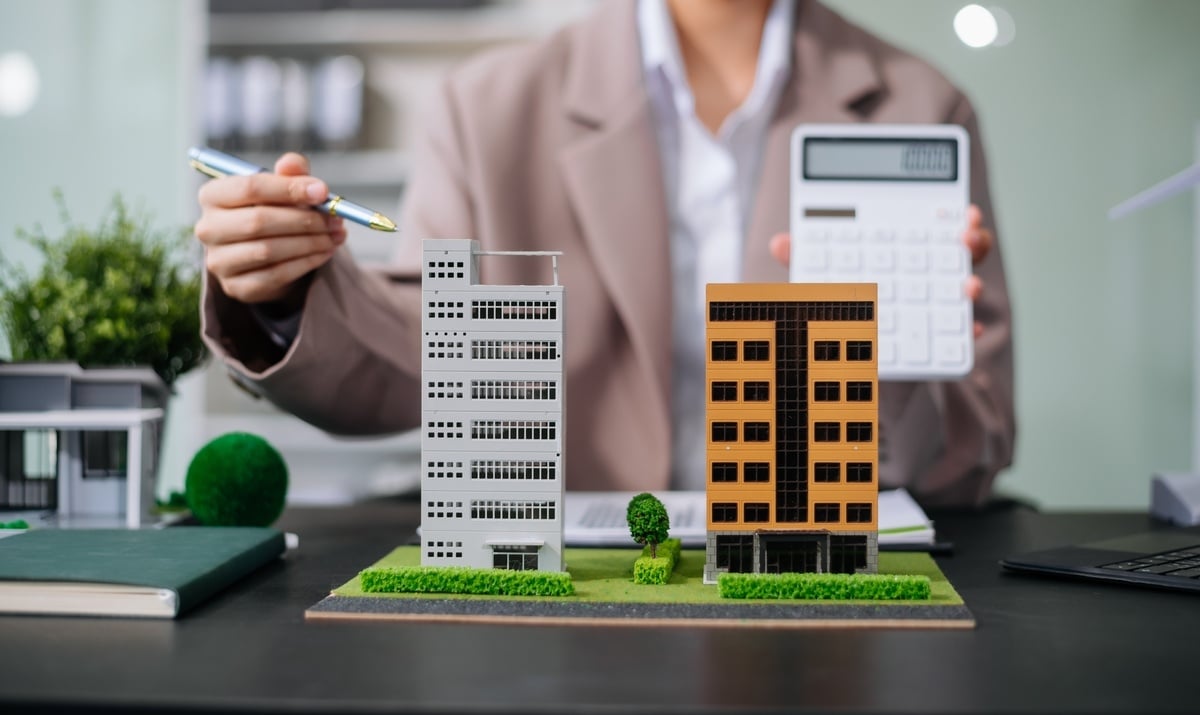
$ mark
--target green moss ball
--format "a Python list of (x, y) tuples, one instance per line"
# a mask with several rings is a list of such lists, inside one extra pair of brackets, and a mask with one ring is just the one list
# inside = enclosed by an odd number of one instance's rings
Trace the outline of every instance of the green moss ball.
[(196, 519), (208, 526), (268, 526), (276, 520), (284, 508), (288, 482), (287, 466), (279, 452), (260, 436), (242, 432), (231, 432), (216, 438), (200, 449), (193, 458), (188, 468), (185, 483), (186, 502)]

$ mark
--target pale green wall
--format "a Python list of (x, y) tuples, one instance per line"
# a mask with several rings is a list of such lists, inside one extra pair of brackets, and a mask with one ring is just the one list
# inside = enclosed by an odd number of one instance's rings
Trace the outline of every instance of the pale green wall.
[(186, 149), (196, 126), (193, 114), (196, 75), (203, 34), (203, 3), (153, 0), (40, 0), (36, 2), (0, 1), (0, 54), (19, 49), (32, 57), (41, 76), (41, 94), (30, 112), (20, 117), (0, 117), (0, 190), (5, 210), (0, 211), (0, 247), (6, 256), (29, 257), (28, 247), (12, 240), (13, 227), (42, 222), (50, 231), (60, 226), (51, 198), (51, 188), (61, 187), (74, 217), (88, 223), (97, 220), (116, 190), (169, 226), (193, 220), (194, 211), (187, 195), (195, 183), (186, 166)]
[(951, 20), (965, 0), (831, 0), (829, 4), (887, 39), (930, 60), (971, 96), (981, 117), (1015, 314), (1017, 362), (1018, 450), (1014, 467), (999, 483), (1001, 488), (1055, 508), (1147, 505), (1151, 472), (1188, 469), (1192, 455), (1193, 199), (1189, 193), (1116, 223), (1108, 222), (1105, 212), (1119, 201), (1193, 163), (1200, 110), (1200, 3), (1193, 0), (1005, 0), (999, 4), (1015, 19), (1016, 37), (1009, 46), (972, 51), (954, 37)]
[[(45, 0), (31, 1), (0, 0), (0, 54), (20, 50), (31, 56), (41, 77), (41, 94), (30, 112), (19, 117), (0, 117), (0, 250), (6, 259), (29, 263), (34, 251), (13, 238), (14, 226), (31, 227), (40, 221), (52, 236), (62, 228), (50, 191), (61, 188), (74, 220), (94, 226), (117, 190), (133, 206), (152, 214), (163, 226), (180, 226), (195, 220), (195, 179), (186, 164), (186, 149), (196, 136), (195, 99), (199, 69), (204, 53), (204, 0)], [(194, 446), (180, 429), (195, 411), (195, 388), (183, 383), (184, 401), (173, 408), (164, 471), (181, 484), (180, 470)]]

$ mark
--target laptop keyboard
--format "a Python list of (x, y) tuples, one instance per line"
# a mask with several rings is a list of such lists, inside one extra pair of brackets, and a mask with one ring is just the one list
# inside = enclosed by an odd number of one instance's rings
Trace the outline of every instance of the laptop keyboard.
[(1104, 565), (1099, 568), (1130, 572), (1155, 574), (1190, 579), (1200, 579), (1200, 545), (1182, 549)]

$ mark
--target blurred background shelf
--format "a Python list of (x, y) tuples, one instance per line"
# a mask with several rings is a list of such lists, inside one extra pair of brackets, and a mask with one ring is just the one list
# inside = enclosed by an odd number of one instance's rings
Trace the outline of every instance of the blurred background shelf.
[[(340, 193), (354, 188), (393, 189), (398, 196), (408, 176), (409, 164), (406, 152), (390, 149), (373, 149), (342, 152), (328, 152), (322, 151), (304, 152), (309, 161), (312, 173), (325, 181), (335, 192)], [(279, 153), (254, 152), (243, 154), (244, 159), (270, 168), (278, 157)]]
[(580, 14), (593, 4), (592, 0), (542, 0), (538, 2), (515, 0), (496, 0), (482, 3), (447, 3), (436, 9), (423, 6), (401, 9), (353, 9), (305, 10), (289, 12), (216, 12), (210, 15), (209, 45), (222, 51), (309, 48), (321, 50), (344, 48), (372, 49), (404, 46), (415, 47), (470, 47), (523, 40), (543, 35), (559, 27), (567, 20)]

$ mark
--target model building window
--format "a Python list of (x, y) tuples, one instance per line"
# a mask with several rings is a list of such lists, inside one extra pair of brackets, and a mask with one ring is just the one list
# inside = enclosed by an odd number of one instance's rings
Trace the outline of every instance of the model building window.
[(770, 467), (769, 463), (763, 462), (746, 462), (743, 467), (743, 478), (745, 482), (752, 483), (765, 483), (770, 481)]
[(869, 503), (852, 503), (847, 505), (847, 523), (870, 523), (872, 519), (872, 505)]
[(737, 442), (737, 422), (714, 422), (712, 425), (712, 442)]
[(731, 572), (749, 572), (753, 570), (754, 540), (754, 535), (719, 535), (715, 537), (716, 545), (716, 565), (718, 569), (726, 569)]
[(868, 381), (850, 381), (846, 383), (847, 391), (847, 401), (854, 402), (870, 402), (872, 399), (872, 383)]
[(770, 357), (769, 341), (755, 340), (753, 341), (745, 341), (743, 349), (743, 360), (748, 361), (769, 361)]
[(834, 462), (819, 462), (815, 464), (814, 477), (815, 482), (827, 483), (840, 482), (840, 463)]
[(770, 390), (769, 383), (765, 381), (746, 381), (743, 386), (743, 399), (748, 402), (762, 402), (769, 401), (770, 397)]
[(735, 523), (737, 520), (737, 503), (714, 503), (712, 506), (712, 523)]
[(872, 481), (872, 473), (873, 471), (871, 463), (861, 463), (853, 462), (847, 464), (847, 482), (862, 483), (868, 483)]
[(557, 382), (549, 380), (472, 380), (471, 385), (471, 399), (502, 400), (555, 400), (557, 395)]
[(502, 300), (498, 301), (472, 301), (472, 315), (473, 319), (496, 320), (553, 320), (557, 319), (557, 304), (553, 301), (521, 301)]
[(840, 400), (840, 383), (833, 381), (818, 381), (814, 383), (814, 393), (813, 397), (814, 401), (823, 402), (835, 402)]
[(471, 518), (477, 520), (556, 520), (557, 506), (556, 501), (489, 500), (484, 499), (471, 501)]
[(836, 442), (840, 441), (840, 423), (836, 422), (816, 422), (814, 428), (814, 441), (819, 442)]
[(814, 350), (813, 359), (819, 361), (835, 361), (840, 359), (840, 343), (837, 341), (829, 341), (819, 340), (814, 342)]
[(711, 389), (711, 398), (713, 402), (733, 401), (737, 401), (737, 385), (736, 381), (713, 381)]
[(711, 359), (714, 361), (737, 361), (737, 341), (712, 341), (711, 346)]
[(749, 442), (768, 442), (770, 438), (770, 427), (768, 422), (746, 422), (744, 425), (744, 441)]
[(479, 480), (554, 480), (557, 476), (556, 462), (550, 461), (501, 460), (472, 460), (471, 465), (471, 478)]
[(870, 442), (872, 439), (872, 423), (868, 422), (847, 422), (847, 442)]
[(551, 440), (556, 439), (557, 431), (557, 424), (551, 421), (480, 420), (472, 421), (471, 438), (481, 440)]
[(473, 359), (482, 360), (557, 360), (558, 356), (557, 341), (499, 340), (476, 340), (471, 343)]
[(712, 482), (717, 483), (737, 482), (737, 463), (733, 462), (714, 462), (712, 465)]
[(86, 478), (101, 478), (122, 477), (126, 475), (128, 437), (124, 431), (84, 431), (83, 435), (82, 476)]
[(814, 521), (818, 523), (834, 523), (840, 521), (840, 505), (835, 503), (817, 503), (814, 509)]
[(493, 550), (493, 568), (508, 570), (537, 570), (537, 546), (496, 546)]
[(31, 429), (27, 430), (0, 430), (0, 508), (55, 509), (58, 504), (58, 485), (57, 481), (59, 460), (58, 435), (56, 430)]
[(744, 517), (744, 521), (748, 523), (763, 523), (769, 521), (769, 504), (765, 503), (746, 503), (743, 509)]
[(853, 341), (847, 341), (847, 359), (851, 361), (870, 361), (872, 358), (872, 341)]
[(846, 535), (844, 536), (833, 536), (830, 540), (830, 573), (853, 573), (866, 567), (867, 561), (866, 537), (855, 535)]

